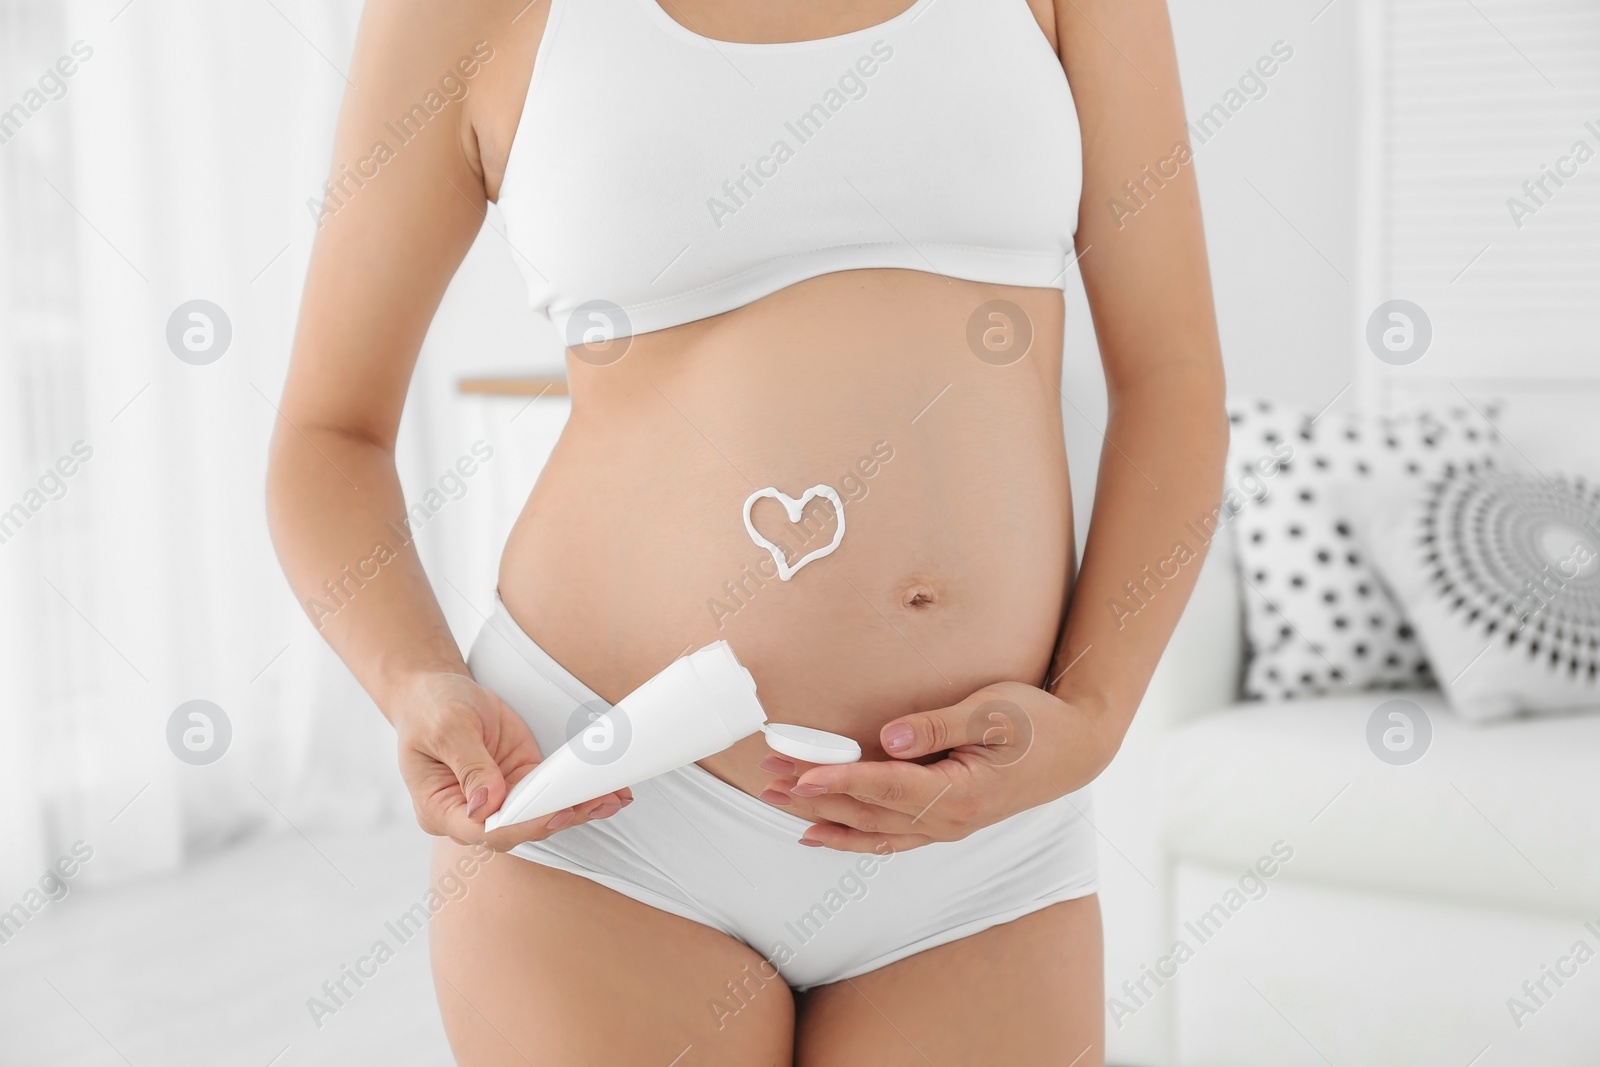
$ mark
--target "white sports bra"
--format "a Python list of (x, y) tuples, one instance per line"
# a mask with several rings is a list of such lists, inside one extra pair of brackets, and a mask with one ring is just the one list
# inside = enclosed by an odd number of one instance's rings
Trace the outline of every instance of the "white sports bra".
[(917, 0), (904, 12), (876, 26), (824, 39), (774, 44), (716, 42), (679, 25), (653, 0), (552, 0), (498, 200), (534, 309), (549, 319), (569, 345), (659, 330), (732, 310), (807, 278), (850, 269), (902, 268), (986, 283), (1061, 288), (1072, 255), (1082, 181), (1081, 142), (1074, 102), (1060, 63), (1024, 0)]

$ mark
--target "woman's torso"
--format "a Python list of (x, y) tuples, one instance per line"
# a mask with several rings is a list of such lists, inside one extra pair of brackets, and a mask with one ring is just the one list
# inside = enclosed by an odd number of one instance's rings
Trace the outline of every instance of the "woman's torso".
[[(513, 616), (545, 649), (607, 699), (619, 699), (684, 651), (725, 637), (756, 677), (769, 718), (852, 735), (870, 758), (883, 758), (877, 730), (899, 714), (956, 703), (984, 684), (1005, 679), (1044, 682), (1074, 568), (1070, 496), (1060, 417), (1059, 374), (1063, 311), (1060, 284), (1010, 285), (941, 276), (929, 269), (844, 268), (799, 280), (730, 310), (568, 355), (572, 416), (506, 544), (499, 590)], [(794, 497), (819, 482), (833, 487), (845, 502), (846, 529), (836, 551), (783, 580), (743, 526), (742, 507), (753, 491), (770, 485)], [(731, 4), (672, 7), (706, 36), (748, 41), (813, 39), (875, 26), (899, 15), (907, 0), (881, 0), (832, 21), (813, 12), (791, 25), (749, 26)], [(837, 520), (819, 503), (802, 527), (790, 526), (776, 501), (764, 500), (752, 512), (759, 533), (790, 544), (790, 561), (831, 541)], [(759, 792), (770, 776), (754, 766), (767, 750), (756, 736), (701, 764), (748, 793)], [(498, 189), (517, 122), (479, 122), (490, 191)], [(534, 56), (530, 47), (503, 50), (526, 76)], [(538, 273), (539, 247), (517, 250)], [(691, 119), (715, 128), (715, 114)], [(873, 209), (892, 216), (893, 200)]]

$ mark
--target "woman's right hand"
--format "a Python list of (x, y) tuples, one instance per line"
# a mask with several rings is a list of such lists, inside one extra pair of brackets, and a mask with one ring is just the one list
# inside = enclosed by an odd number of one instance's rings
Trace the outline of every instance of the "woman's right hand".
[(627, 787), (550, 815), (485, 833), (484, 821), (502, 805), (510, 788), (534, 769), (543, 757), (528, 725), (499, 698), (465, 674), (431, 670), (414, 676), (390, 708), (385, 709), (397, 730), (401, 774), (411, 794), (418, 825), (432, 836), (447, 836), (461, 844), (485, 843), (501, 853), (523, 842), (541, 840), (562, 829), (612, 815), (634, 799)]

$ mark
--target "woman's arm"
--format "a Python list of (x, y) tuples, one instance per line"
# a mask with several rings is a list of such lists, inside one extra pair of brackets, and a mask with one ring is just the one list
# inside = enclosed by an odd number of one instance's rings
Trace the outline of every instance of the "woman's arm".
[[(391, 0), (366, 6), (337, 130), (330, 188), (313, 248), (288, 377), (271, 446), (267, 507), (274, 544), (289, 582), (313, 623), (397, 729), (402, 768), (424, 829), (465, 842), (483, 839), (482, 820), (502, 802), (508, 785), (540, 758), (530, 731), (503, 703), (474, 685), (404, 528), (406, 509), (395, 467), (394, 448), (405, 395), (424, 336), (450, 280), (481, 227), (487, 196), (479, 157), (474, 89), (487, 83), (497, 47), (513, 32), (526, 33), (533, 16), (513, 28), (508, 4), (452, 5), (420, 0)], [(495, 847), (508, 847), (508, 830), (499, 832)]]
[(1207, 547), (1188, 524), (1204, 529), (1216, 516), (1228, 440), (1224, 379), (1198, 195), (1165, 0), (1056, 0), (1061, 58), (1078, 104), (1086, 162), (1076, 246), (1105, 372), (1109, 415), (1083, 564), (1075, 585), (1047, 689), (1096, 721), (1101, 755), (1107, 763), (1121, 742), (1193, 587)]
[[(428, 3), (408, 1), (366, 5), (335, 139), (329, 191), (313, 247), (287, 379), (272, 442), (268, 484), (269, 521), (281, 564), (307, 616), (386, 713), (417, 670), (467, 672), (413, 549), (388, 525), (404, 519), (406, 509), (395, 470), (394, 449), (404, 399), (424, 335), (445, 289), (481, 225), (485, 194), (461, 144), (470, 135), (459, 104), (448, 105), (404, 145), (386, 125), (395, 123), (470, 46)], [(380, 545), (390, 550), (374, 578), (370, 560)]]

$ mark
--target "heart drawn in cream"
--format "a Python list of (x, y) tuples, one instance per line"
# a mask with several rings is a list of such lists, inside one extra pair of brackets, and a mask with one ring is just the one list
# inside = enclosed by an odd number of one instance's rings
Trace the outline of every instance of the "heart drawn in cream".
[[(845, 532), (844, 504), (838, 493), (830, 485), (818, 484), (806, 490), (798, 500), (772, 487), (760, 489), (751, 494), (744, 503), (743, 510), (744, 524), (752, 540), (759, 546), (767, 550), (774, 560), (781, 580), (788, 581), (808, 563), (831, 554), (839, 545)], [(760, 498), (773, 498), (782, 504), (791, 523), (799, 524), (805, 507), (810, 501), (819, 496), (825, 498), (833, 504), (837, 517), (837, 529), (830, 543), (803, 556), (792, 565), (787, 562), (786, 554), (781, 547), (764, 538), (754, 527), (751, 516), (754, 503)]]

